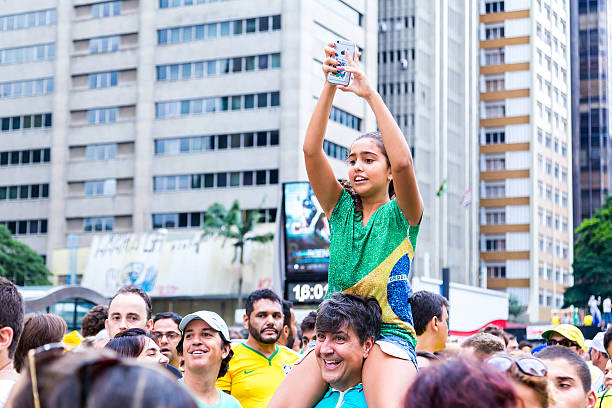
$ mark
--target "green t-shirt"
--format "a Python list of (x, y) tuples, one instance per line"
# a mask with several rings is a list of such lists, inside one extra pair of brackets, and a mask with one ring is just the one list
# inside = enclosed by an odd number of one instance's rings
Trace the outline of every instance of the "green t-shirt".
[(408, 298), (412, 291), (408, 279), (420, 226), (410, 226), (397, 204), (395, 198), (377, 209), (364, 227), (360, 218), (355, 216), (354, 204), (349, 192), (343, 191), (330, 217), (331, 237), (329, 271), (328, 278), (329, 287), (328, 295), (339, 291), (377, 299), (382, 309), (382, 318), (381, 335), (395, 335), (403, 338), (416, 346), (416, 336), (413, 326), (412, 313)]
[(218, 404), (214, 405), (206, 405), (199, 401), (183, 381), (182, 379), (177, 379), (178, 383), (184, 387), (190, 394), (196, 402), (199, 408), (242, 408), (239, 402), (232, 396), (221, 391), (222, 390), (217, 389), (220, 395), (220, 400)]
[(343, 392), (334, 389), (330, 387), (322, 399), (316, 404), (314, 408), (367, 408), (367, 404), (365, 398), (362, 384), (356, 385)]

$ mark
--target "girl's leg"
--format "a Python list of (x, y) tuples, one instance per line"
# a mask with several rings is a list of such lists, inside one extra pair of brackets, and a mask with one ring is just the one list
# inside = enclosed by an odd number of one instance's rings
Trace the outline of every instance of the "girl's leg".
[(311, 408), (318, 403), (328, 389), (329, 385), (321, 378), (321, 370), (316, 360), (314, 351), (312, 351), (298, 364), (295, 365), (279, 386), (267, 406), (267, 408)]
[(393, 357), (386, 354), (381, 350), (379, 345), (375, 344), (365, 362), (362, 372), (362, 381), (368, 408), (403, 408), (408, 391), (417, 374), (416, 367), (411, 361)]

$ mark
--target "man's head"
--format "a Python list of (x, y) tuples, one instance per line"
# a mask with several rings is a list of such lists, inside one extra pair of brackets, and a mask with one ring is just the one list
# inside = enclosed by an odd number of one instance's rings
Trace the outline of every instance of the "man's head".
[(568, 347), (558, 346), (554, 345), (545, 348), (534, 356), (543, 360), (548, 368), (548, 375), (558, 406), (565, 408), (594, 408), (596, 401), (595, 393), (591, 390), (591, 378), (589, 369), (585, 361)]
[(467, 338), (461, 345), (462, 353), (470, 355), (480, 360), (483, 360), (497, 353), (505, 351), (505, 346), (501, 338), (488, 333), (480, 332)]
[(131, 328), (139, 328), (149, 330), (153, 328), (153, 323), (151, 319), (152, 311), (152, 304), (149, 296), (141, 289), (135, 286), (128, 286), (120, 289), (117, 293), (111, 300), (109, 304), (108, 317), (105, 323), (106, 329), (111, 339), (121, 331)]
[(608, 355), (606, 350), (604, 346), (604, 338), (605, 336), (603, 332), (598, 332), (594, 338), (593, 338), (591, 347), (589, 350), (590, 359), (593, 365), (597, 367), (602, 371), (605, 371), (606, 365), (608, 361)]
[(580, 330), (576, 326), (569, 324), (562, 324), (555, 326), (551, 329), (547, 330), (542, 333), (542, 337), (547, 341), (547, 345), (551, 346), (554, 345), (560, 345), (569, 348), (575, 352), (580, 356), (583, 356), (585, 343), (584, 336)]
[(606, 351), (609, 356), (612, 355), (612, 326), (609, 326), (606, 331), (604, 335), (604, 347)]
[(170, 312), (163, 312), (155, 315), (153, 319), (153, 333), (160, 347), (160, 352), (170, 359), (170, 364), (178, 368), (179, 362), (177, 348), (176, 348), (181, 339), (181, 334), (179, 327), (182, 317), (176, 313)]
[(519, 349), (519, 344), (517, 340), (516, 336), (512, 335), (513, 334), (508, 334), (508, 342), (506, 346), (506, 351), (509, 352), (518, 351)]
[(442, 296), (433, 292), (423, 291), (414, 292), (410, 297), (410, 302), (413, 316), (414, 326), (417, 336), (417, 342), (427, 343), (431, 344), (432, 349), (427, 351), (434, 352), (445, 348), (446, 342), (448, 335), (448, 312), (449, 302)]
[(480, 332), (487, 333), (495, 336), (500, 338), (504, 343), (504, 346), (507, 347), (509, 341), (509, 337), (508, 336), (501, 327), (500, 327), (496, 325), (490, 324), (480, 330)]
[(368, 355), (380, 331), (381, 321), (381, 308), (375, 299), (365, 299), (359, 296), (341, 293), (337, 293), (321, 304), (318, 309), (315, 328), (317, 340), (315, 355), (321, 370), (323, 380), (336, 389), (343, 391), (360, 383), (363, 361)]
[(186, 375), (201, 375), (205, 373), (215, 374), (217, 378), (224, 376), (229, 368), (229, 362), (233, 356), (229, 336), (229, 331), (225, 322), (217, 313), (210, 311), (198, 311), (184, 317), (178, 325), (183, 335), (177, 347), (182, 354), (185, 362), (184, 366)]
[(317, 313), (314, 311), (312, 311), (304, 318), (300, 326), (302, 334), (300, 347), (304, 350), (308, 345), (312, 341), (316, 341), (316, 335), (315, 326)]
[(6, 278), (0, 277), (0, 360), (13, 359), (24, 325), (25, 305), (23, 299), (16, 286)]
[(282, 302), (279, 296), (270, 289), (261, 289), (253, 292), (248, 296), (246, 303), (246, 312), (243, 319), (243, 325), (249, 332), (249, 337), (262, 344), (273, 344), (277, 342), (282, 330), (284, 321), (282, 310)]
[(96, 336), (100, 331), (105, 329), (105, 322), (108, 316), (108, 307), (105, 305), (97, 305), (88, 311), (84, 316), (82, 322), (81, 330), (81, 334), (85, 337)]
[(295, 315), (293, 311), (293, 302), (282, 300), (283, 319), (284, 318), (282, 331), (278, 341), (279, 344), (285, 346), (289, 348), (293, 348), (295, 340), (297, 336), (297, 328), (296, 324)]

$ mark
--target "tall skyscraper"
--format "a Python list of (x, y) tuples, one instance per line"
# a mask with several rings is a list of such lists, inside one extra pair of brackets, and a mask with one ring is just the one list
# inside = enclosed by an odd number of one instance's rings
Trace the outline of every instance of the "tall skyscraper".
[(612, 193), (612, 179), (609, 174), (612, 163), (612, 150), (610, 132), (610, 102), (609, 97), (612, 87), (610, 80), (612, 76), (612, 44), (610, 40), (610, 33), (612, 21), (612, 11), (607, 1), (601, 0), (572, 0), (570, 21), (572, 44), (571, 48), (572, 74), (572, 122), (573, 180), (573, 225), (576, 229), (584, 219), (591, 217), (596, 210), (600, 208), (606, 196)]
[(424, 215), (415, 254), (414, 274), (425, 277), (441, 278), (441, 269), (449, 266), (452, 281), (474, 285), (479, 285), (477, 189), (478, 158), (476, 154), (478, 101), (477, 86), (477, 38), (478, 14), (475, 2), (458, 0), (428, 1), (404, 0), (379, 0), (379, 18), (378, 89), (402, 129), (413, 152), (416, 174), (424, 204)]
[(488, 288), (504, 290), (526, 307), (529, 321), (549, 321), (551, 308), (562, 306), (564, 289), (571, 284), (572, 236), (570, 228), (572, 224), (571, 141), (569, 3), (568, 1), (532, 0), (480, 0), (480, 234), (482, 271)]
[[(376, 79), (377, 3), (356, 0), (270, 1), (242, 0), (157, 0), (153, 2), (136, 0), (94, 1), (47, 0), (22, 2), (0, 1), (0, 219), (16, 237), (48, 257), (54, 249), (67, 247), (67, 237), (78, 233), (80, 246), (88, 246), (95, 232), (141, 232), (159, 228), (198, 228), (207, 207), (216, 201), (228, 205), (237, 198), (244, 209), (262, 208), (267, 220), (275, 220), (283, 181), (306, 180), (301, 147), (307, 123), (324, 81), (320, 63), (324, 60), (323, 46), (338, 38), (352, 39), (363, 50), (362, 65)], [(353, 96), (341, 95), (334, 101), (325, 148), (339, 177), (347, 175), (344, 161), (349, 144), (360, 133), (377, 128), (367, 105)]]

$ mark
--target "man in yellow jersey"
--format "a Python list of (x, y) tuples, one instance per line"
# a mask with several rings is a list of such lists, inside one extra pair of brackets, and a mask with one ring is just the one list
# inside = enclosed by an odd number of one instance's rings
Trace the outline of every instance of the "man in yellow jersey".
[(248, 338), (245, 342), (233, 347), (234, 355), (230, 362), (228, 372), (222, 377), (217, 380), (217, 387), (237, 398), (243, 408), (265, 408), (279, 385), (291, 368), (298, 356), (295, 352), (286, 347), (275, 344), (280, 336), (284, 322), (282, 310), (282, 302), (278, 295), (268, 289), (262, 289), (251, 293), (246, 302), (246, 313), (243, 319), (244, 326), (249, 332)]

